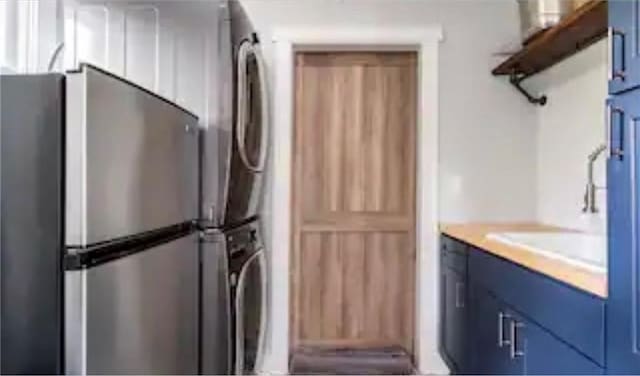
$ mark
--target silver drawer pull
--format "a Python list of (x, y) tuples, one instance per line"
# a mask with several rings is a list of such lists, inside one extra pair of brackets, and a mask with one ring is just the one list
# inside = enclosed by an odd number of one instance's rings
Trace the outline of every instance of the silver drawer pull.
[[(615, 135), (612, 129), (613, 125), (613, 115), (618, 114), (623, 118), (625, 113), (623, 109), (616, 107), (607, 104), (606, 110), (607, 116), (606, 122), (607, 138), (607, 148), (609, 151), (609, 158), (615, 158), (622, 159), (624, 154), (623, 145), (623, 131), (623, 125), (621, 125), (622, 121), (618, 121), (618, 125), (619, 123), (621, 128)], [(612, 145), (613, 144), (612, 139), (614, 137), (618, 137), (619, 146), (614, 148)]]
[(456, 294), (455, 301), (455, 307), (458, 308), (464, 308), (464, 296), (463, 298), (464, 292), (464, 284), (460, 282), (456, 282), (456, 287), (455, 294)]
[(525, 355), (524, 351), (517, 348), (518, 339), (518, 329), (525, 328), (523, 323), (512, 320), (510, 323), (510, 335), (511, 339), (510, 348), (510, 357), (513, 359), (524, 356)]
[(502, 312), (498, 312), (498, 347), (502, 347), (511, 343), (510, 339), (505, 339), (504, 336), (504, 323), (505, 319), (510, 319), (511, 316)]
[[(608, 40), (609, 60), (608, 79), (609, 81), (618, 80), (624, 81), (626, 77), (626, 70), (624, 58), (626, 53), (625, 48), (625, 35), (622, 31), (609, 27), (608, 32)], [(622, 59), (621, 61), (622, 67), (618, 70), (616, 69), (615, 54), (614, 48), (615, 46), (615, 40), (618, 36), (621, 40)]]

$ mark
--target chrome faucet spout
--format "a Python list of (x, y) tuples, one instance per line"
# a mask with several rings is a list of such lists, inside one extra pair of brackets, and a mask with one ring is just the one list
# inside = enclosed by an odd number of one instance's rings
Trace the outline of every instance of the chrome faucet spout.
[(607, 145), (603, 143), (604, 144), (599, 145), (593, 152), (588, 155), (588, 159), (590, 163), (593, 163), (598, 157), (601, 153), (607, 149)]
[(599, 212), (596, 201), (596, 196), (597, 186), (595, 185), (593, 173), (594, 168), (594, 164), (597, 159), (607, 148), (607, 144), (601, 144), (591, 153), (587, 157), (588, 161), (587, 172), (587, 182), (585, 190), (584, 199), (584, 206), (582, 211), (586, 213), (595, 213)]

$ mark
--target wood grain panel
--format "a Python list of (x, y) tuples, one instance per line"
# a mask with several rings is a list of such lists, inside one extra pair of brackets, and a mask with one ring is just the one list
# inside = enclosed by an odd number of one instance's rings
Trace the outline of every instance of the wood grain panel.
[(416, 54), (409, 52), (361, 52), (353, 53), (337, 52), (333, 53), (300, 53), (296, 55), (295, 88), (296, 92), (293, 179), (293, 235), (291, 282), (291, 343), (294, 348), (299, 345), (320, 344), (324, 346), (401, 345), (409, 352), (413, 352), (415, 283), (415, 138), (416, 116)]
[(299, 310), (299, 343), (307, 344), (326, 343), (329, 339), (342, 343), (374, 343), (399, 344), (408, 349), (412, 349), (413, 329), (413, 308), (413, 294), (415, 290), (413, 285), (414, 255), (410, 239), (406, 233), (310, 233), (302, 234), (302, 245), (299, 253), (304, 272), (300, 277), (298, 288)]

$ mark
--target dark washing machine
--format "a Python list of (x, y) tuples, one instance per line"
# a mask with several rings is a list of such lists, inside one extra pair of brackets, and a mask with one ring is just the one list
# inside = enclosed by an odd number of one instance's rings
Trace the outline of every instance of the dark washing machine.
[(267, 269), (265, 252), (259, 229), (259, 221), (255, 220), (224, 232), (229, 263), (229, 272), (232, 310), (233, 356), (234, 361), (233, 368), (235, 374), (253, 374), (262, 364), (264, 357), (267, 304)]

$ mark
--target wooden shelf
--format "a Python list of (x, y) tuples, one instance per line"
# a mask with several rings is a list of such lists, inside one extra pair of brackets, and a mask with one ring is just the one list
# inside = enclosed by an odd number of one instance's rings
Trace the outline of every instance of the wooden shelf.
[(515, 74), (522, 78), (536, 74), (596, 42), (606, 36), (608, 23), (607, 1), (603, 0), (592, 0), (565, 17), (559, 24), (549, 29), (524, 46), (521, 50), (493, 69), (492, 74), (497, 75), (510, 75)]

